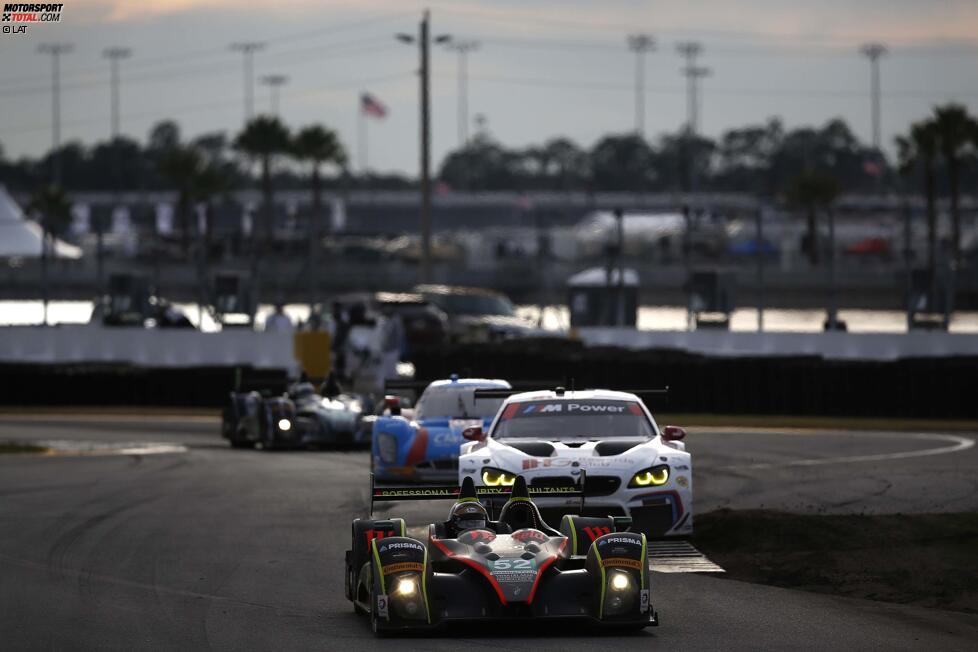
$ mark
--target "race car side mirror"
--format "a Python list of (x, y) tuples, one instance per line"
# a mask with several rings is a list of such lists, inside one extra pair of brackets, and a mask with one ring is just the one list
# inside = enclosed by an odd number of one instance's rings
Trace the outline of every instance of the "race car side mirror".
[(389, 395), (384, 398), (386, 408), (388, 409), (391, 416), (397, 416), (401, 415), (401, 407), (399, 398), (396, 396), (391, 396)]
[(678, 441), (684, 439), (686, 432), (682, 427), (668, 425), (663, 428), (661, 435), (664, 440), (671, 441)]
[(485, 438), (485, 434), (483, 431), (481, 426), (472, 426), (463, 430), (462, 435), (464, 439), (471, 441), (483, 441)]

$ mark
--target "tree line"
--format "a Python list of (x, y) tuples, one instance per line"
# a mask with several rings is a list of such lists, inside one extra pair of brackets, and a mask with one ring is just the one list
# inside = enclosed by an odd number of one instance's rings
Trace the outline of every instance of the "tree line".
[[(716, 140), (686, 131), (662, 135), (652, 143), (635, 133), (606, 135), (588, 149), (564, 137), (527, 147), (509, 148), (482, 130), (466, 146), (447, 153), (436, 175), (444, 190), (691, 192), (695, 191), (745, 192), (786, 202), (808, 218), (811, 262), (818, 258), (816, 218), (843, 192), (886, 192), (919, 193), (927, 197), (928, 258), (932, 265), (936, 255), (937, 198), (949, 197), (953, 252), (960, 252), (960, 188), (978, 188), (978, 122), (963, 106), (952, 104), (940, 107), (896, 138), (898, 157), (892, 166), (883, 154), (861, 142), (842, 119), (832, 119), (821, 126), (787, 129), (779, 119), (725, 131)], [(277, 118), (259, 115), (231, 138), (221, 131), (184, 140), (175, 122), (165, 121), (153, 126), (144, 144), (122, 137), (88, 147), (69, 142), (57, 152), (66, 190), (177, 191), (176, 216), (185, 245), (194, 208), (227, 191), (258, 186), (264, 196), (258, 231), (267, 236), (272, 225), (271, 208), (275, 189), (313, 189), (313, 211), (321, 212), (321, 192), (327, 188), (416, 189), (416, 180), (394, 175), (385, 177), (353, 175), (348, 168), (346, 151), (334, 130), (317, 124), (293, 132)], [(0, 148), (0, 182), (15, 190), (36, 195), (35, 206), (59, 207), (58, 190), (47, 186), (55, 155), (53, 151), (38, 159), (5, 160)], [(52, 231), (62, 231), (65, 218), (49, 218)]]

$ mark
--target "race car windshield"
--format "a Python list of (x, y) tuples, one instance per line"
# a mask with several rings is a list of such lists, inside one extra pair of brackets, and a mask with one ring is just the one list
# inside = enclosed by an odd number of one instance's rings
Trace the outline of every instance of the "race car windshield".
[(516, 313), (513, 304), (505, 297), (489, 295), (471, 294), (446, 294), (429, 296), (431, 301), (449, 315), (495, 315), (512, 316)]
[(474, 386), (452, 388), (444, 387), (433, 388), (424, 392), (418, 402), (415, 413), (415, 419), (436, 418), (445, 418), (480, 419), (493, 417), (499, 409), (503, 399), (481, 399), (477, 401), (474, 398)]
[(528, 438), (558, 440), (602, 439), (620, 437), (640, 437), (648, 439), (654, 436), (653, 427), (639, 404), (629, 401), (592, 399), (588, 400), (543, 400), (512, 403), (505, 408), (499, 419), (491, 436), (495, 438)]

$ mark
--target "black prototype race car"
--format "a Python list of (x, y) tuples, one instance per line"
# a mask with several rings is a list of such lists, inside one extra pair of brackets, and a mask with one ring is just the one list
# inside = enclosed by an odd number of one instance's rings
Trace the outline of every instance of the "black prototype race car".
[(340, 391), (320, 393), (312, 383), (301, 381), (290, 386), (285, 394), (273, 396), (265, 395), (259, 392), (232, 392), (222, 415), (222, 434), (235, 448), (249, 448), (257, 446), (263, 449), (290, 448), (320, 446), (368, 445), (370, 441), (370, 427), (365, 421), (364, 407), (360, 398)]
[[(352, 549), (346, 552), (346, 593), (357, 613), (369, 615), (373, 631), (379, 636), (435, 628), (456, 622), (540, 620), (573, 620), (621, 629), (638, 629), (659, 624), (650, 600), (649, 564), (645, 534), (625, 531), (631, 522), (627, 517), (589, 518), (565, 515), (558, 531), (546, 525), (530, 495), (584, 496), (579, 489), (534, 487), (531, 492), (520, 475), (512, 488), (476, 488), (469, 477), (461, 488), (439, 487), (371, 488), (371, 508), (374, 501), (456, 499), (449, 521), (430, 525), (426, 543), (407, 536), (404, 519), (355, 519), (352, 525)], [(488, 520), (483, 501), (491, 506), (500, 499), (506, 499), (496, 521)]]

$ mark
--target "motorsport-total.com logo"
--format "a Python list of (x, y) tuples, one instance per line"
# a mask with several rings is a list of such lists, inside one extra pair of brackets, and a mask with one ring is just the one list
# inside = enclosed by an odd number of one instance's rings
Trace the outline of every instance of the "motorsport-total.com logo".
[(3, 24), (2, 29), (3, 34), (26, 34), (29, 25), (40, 23), (55, 23), (60, 22), (64, 5), (63, 3), (4, 3), (0, 20)]

